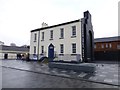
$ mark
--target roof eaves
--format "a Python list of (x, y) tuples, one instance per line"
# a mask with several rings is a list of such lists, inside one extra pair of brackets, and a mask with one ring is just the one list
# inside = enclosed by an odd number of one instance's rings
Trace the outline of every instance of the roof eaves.
[(42, 30), (51, 28), (64, 25), (73, 23), (77, 22), (81, 22), (81, 19), (76, 20), (72, 21), (59, 24), (55, 25), (42, 28), (34, 29), (36, 30), (31, 30), (31, 32), (39, 31)]

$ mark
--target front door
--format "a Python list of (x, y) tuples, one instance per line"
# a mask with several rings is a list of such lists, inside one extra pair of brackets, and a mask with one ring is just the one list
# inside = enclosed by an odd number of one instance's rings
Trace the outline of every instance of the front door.
[(48, 48), (48, 58), (51, 60), (49, 61), (53, 61), (54, 55), (54, 48), (53, 44), (50, 44)]

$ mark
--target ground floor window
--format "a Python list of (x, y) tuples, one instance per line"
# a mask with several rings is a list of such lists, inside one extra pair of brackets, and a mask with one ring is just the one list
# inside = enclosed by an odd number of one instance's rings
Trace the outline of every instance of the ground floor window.
[(76, 53), (76, 43), (72, 43), (72, 53)]
[(41, 46), (41, 52), (43, 55), (44, 51), (44, 46)]
[(36, 54), (36, 46), (34, 46), (34, 54)]
[(64, 45), (62, 44), (60, 44), (60, 53), (64, 53)]

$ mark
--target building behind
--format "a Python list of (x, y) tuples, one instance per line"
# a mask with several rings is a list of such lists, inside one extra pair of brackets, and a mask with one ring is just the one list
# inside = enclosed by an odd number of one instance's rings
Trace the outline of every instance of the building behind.
[(94, 51), (95, 55), (94, 53), (95, 57), (95, 60), (109, 60), (107, 61), (111, 60), (115, 60), (113, 61), (119, 60), (120, 46), (120, 36), (116, 36), (114, 37), (99, 38), (96, 38), (94, 41)]
[(29, 52), (29, 47), (24, 47), (12, 46), (0, 45), (0, 59), (4, 60), (5, 59), (13, 59), (11, 60), (16, 59), (22, 59), (26, 57), (26, 56)]
[(93, 33), (91, 19), (91, 13), (90, 15), (89, 11), (85, 11), (87, 12), (84, 12), (84, 17), (80, 19), (64, 23), (56, 25), (51, 26), (47, 26), (49, 25), (45, 23), (42, 23), (42, 27), (31, 31), (30, 51), (30, 59), (34, 59), (39, 60), (40, 58), (45, 56), (48, 57), (48, 47), (50, 44), (54, 45), (54, 56), (55, 58), (61, 56), (66, 57), (69, 59), (65, 61), (68, 61), (72, 59), (68, 57), (71, 57), (76, 56), (77, 58), (76, 60), (84, 61), (88, 62), (87, 61), (93, 60), (93, 38), (94, 40)]

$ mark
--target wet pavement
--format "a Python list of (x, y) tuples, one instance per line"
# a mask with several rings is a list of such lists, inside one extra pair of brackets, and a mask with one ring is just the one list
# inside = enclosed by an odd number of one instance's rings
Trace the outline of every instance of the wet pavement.
[(2, 84), (3, 88), (44, 88), (82, 88), (117, 88), (120, 83), (119, 84), (118, 75), (118, 64), (108, 64), (94, 63), (96, 66), (96, 71), (93, 73), (75, 72), (71, 70), (66, 70), (56, 69), (58, 68), (51, 69), (45, 64), (41, 64), (38, 62), (31, 61), (29, 62), (18, 60), (0, 60), (1, 63), (2, 61)]

